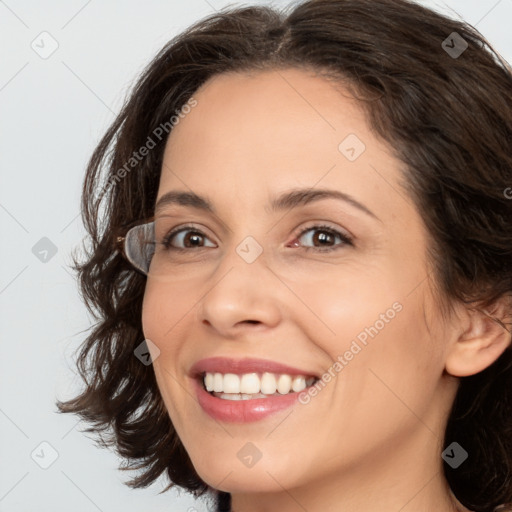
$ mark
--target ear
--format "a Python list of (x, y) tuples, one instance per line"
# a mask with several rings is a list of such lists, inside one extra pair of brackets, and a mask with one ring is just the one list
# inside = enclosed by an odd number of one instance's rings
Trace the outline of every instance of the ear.
[(454, 334), (454, 338), (447, 350), (445, 366), (446, 371), (453, 376), (460, 377), (477, 374), (493, 364), (511, 344), (511, 334), (493, 318), (499, 318), (504, 324), (506, 318), (511, 315), (510, 297), (504, 297), (495, 303), (493, 309), (477, 311), (464, 307), (462, 317), (458, 324), (459, 332)]

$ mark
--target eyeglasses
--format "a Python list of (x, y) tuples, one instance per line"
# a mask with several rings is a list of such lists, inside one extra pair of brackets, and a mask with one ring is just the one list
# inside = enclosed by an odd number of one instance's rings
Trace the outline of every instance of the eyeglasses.
[(171, 253), (167, 240), (174, 222), (170, 217), (163, 215), (157, 218), (153, 217), (140, 221), (136, 224), (122, 228), (114, 243), (115, 247), (128, 262), (139, 272), (154, 279), (165, 282), (175, 278), (175, 273), (178, 261), (184, 261), (176, 255), (176, 249)]
[(148, 276), (150, 267), (155, 251), (156, 244), (155, 235), (155, 220), (152, 218), (144, 223), (137, 224), (129, 229), (124, 236), (118, 236), (116, 240), (117, 248), (126, 259), (139, 271)]

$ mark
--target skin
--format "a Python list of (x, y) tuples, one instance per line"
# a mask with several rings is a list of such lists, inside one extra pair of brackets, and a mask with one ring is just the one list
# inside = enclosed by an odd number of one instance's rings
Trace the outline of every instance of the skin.
[[(211, 486), (232, 493), (234, 511), (318, 511), (379, 512), (452, 512), (458, 509), (442, 473), (443, 433), (460, 377), (480, 372), (498, 358), (511, 340), (495, 323), (458, 305), (452, 318), (442, 321), (433, 292), (426, 255), (429, 238), (413, 202), (398, 183), (402, 166), (387, 145), (375, 137), (357, 103), (341, 87), (309, 72), (292, 68), (285, 70), (217, 75), (193, 94), (198, 103), (173, 129), (166, 145), (157, 199), (170, 190), (192, 191), (210, 199), (218, 215), (172, 204), (161, 211), (171, 228), (190, 223), (205, 234), (201, 256), (194, 247), (171, 263), (176, 272), (165, 281), (149, 275), (143, 303), (143, 332), (161, 351), (154, 361), (156, 378), (171, 419), (200, 477)], [(195, 361), (212, 356), (264, 358), (307, 369), (316, 374), (326, 373), (366, 327), (372, 326), (397, 302), (403, 307), (328, 383), (308, 404), (298, 404), (258, 422), (237, 424), (214, 421), (199, 407), (187, 372)], [(350, 194), (374, 213), (378, 220), (345, 202), (329, 198), (277, 214), (265, 210), (269, 198), (296, 187), (333, 189)], [(301, 230), (319, 223), (354, 237), (354, 245), (343, 244), (337, 236), (322, 245), (322, 230), (298, 235)], [(366, 145), (366, 150), (351, 163), (337, 147), (352, 132)], [(263, 253), (250, 265), (239, 256), (235, 248), (249, 235), (263, 247)], [(253, 467), (245, 467), (236, 454), (247, 442), (253, 443), (263, 455)], [(183, 234), (173, 242), (183, 248)], [(336, 246), (332, 253), (314, 250)]]

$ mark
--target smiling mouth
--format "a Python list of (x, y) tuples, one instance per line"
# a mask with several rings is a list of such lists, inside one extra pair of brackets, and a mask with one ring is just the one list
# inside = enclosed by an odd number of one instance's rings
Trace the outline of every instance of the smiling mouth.
[(203, 389), (211, 395), (224, 400), (248, 400), (262, 398), (267, 398), (283, 396), (298, 393), (316, 384), (320, 379), (314, 376), (279, 374), (269, 372), (259, 373), (237, 374), (210, 372), (203, 372), (198, 377)]

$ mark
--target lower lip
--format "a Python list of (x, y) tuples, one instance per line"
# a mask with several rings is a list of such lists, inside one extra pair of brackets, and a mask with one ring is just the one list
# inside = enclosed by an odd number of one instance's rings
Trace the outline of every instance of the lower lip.
[(202, 384), (198, 379), (194, 379), (198, 401), (203, 410), (210, 416), (217, 420), (236, 423), (243, 423), (257, 421), (265, 418), (276, 412), (280, 411), (292, 406), (298, 399), (300, 392), (294, 392), (281, 395), (277, 393), (266, 398), (251, 399), (243, 400), (230, 400), (218, 398), (205, 390)]

